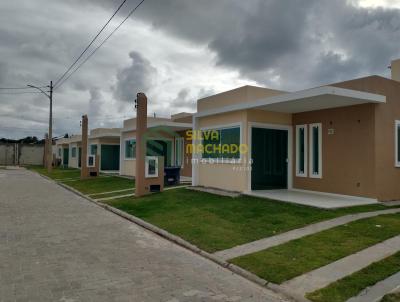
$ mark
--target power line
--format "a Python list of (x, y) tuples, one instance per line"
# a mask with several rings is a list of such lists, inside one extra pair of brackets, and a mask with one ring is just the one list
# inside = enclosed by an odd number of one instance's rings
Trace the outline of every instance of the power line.
[(91, 41), (87, 47), (84, 50), (78, 57), (70, 66), (62, 76), (55, 82), (54, 86), (58, 86), (57, 85), (68, 73), (74, 66), (82, 57), (90, 47), (103, 31), (115, 16), (126, 2), (128, 0), (124, 0), (113, 14), (103, 26), (101, 29)]
[(31, 91), (29, 92), (0, 92), (0, 95), (13, 95), (28, 94), (37, 94), (42, 92)]
[[(0, 90), (19, 90), (32, 89), (32, 87), (0, 87)], [(43, 87), (39, 87), (41, 88), (45, 88), (47, 86), (41, 86)]]
[(84, 61), (83, 61), (66, 77), (60, 84), (55, 86), (55, 90), (56, 89), (61, 86), (78, 70), (96, 53), (98, 49), (102, 47), (117, 30), (127, 21), (130, 17), (141, 5), (145, 0), (142, 0), (137, 6), (133, 8), (125, 19), (108, 35), (99, 46), (98, 46), (86, 57)]

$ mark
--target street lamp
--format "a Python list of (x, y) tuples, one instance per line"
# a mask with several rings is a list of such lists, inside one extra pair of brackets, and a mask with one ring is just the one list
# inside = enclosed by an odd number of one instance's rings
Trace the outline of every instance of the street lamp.
[(52, 151), (52, 120), (53, 122), (52, 113), (53, 92), (53, 83), (54, 82), (50, 81), (50, 85), (45, 87), (51, 88), (50, 89), (49, 93), (45, 92), (44, 90), (39, 87), (32, 85), (26, 85), (29, 87), (37, 89), (42, 93), (48, 97), (50, 102), (49, 123), (49, 128), (48, 135), (49, 139), (47, 149), (48, 147), (47, 154), (47, 163), (48, 173), (52, 173), (52, 156), (53, 158)]

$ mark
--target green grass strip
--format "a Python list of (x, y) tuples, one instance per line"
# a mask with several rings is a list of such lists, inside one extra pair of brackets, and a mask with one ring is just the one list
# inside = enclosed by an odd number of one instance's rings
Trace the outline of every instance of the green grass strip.
[[(378, 282), (383, 280), (400, 271), (400, 252), (378, 262), (376, 262), (357, 272), (333, 283), (324, 288), (311, 293), (307, 294), (307, 298), (316, 302), (344, 302), (354, 296), (357, 296), (360, 292), (366, 288), (374, 285)], [(391, 296), (389, 295), (382, 300), (387, 302), (394, 301), (400, 301), (400, 294)]]
[(391, 293), (393, 294), (389, 294), (385, 296), (384, 297), (381, 301), (382, 302), (399, 302), (400, 300), (400, 293)]
[(393, 214), (391, 215), (384, 215), (352, 222), (347, 225), (337, 227), (312, 235), (305, 237), (265, 250), (233, 259), (231, 262), (244, 268), (269, 281), (277, 283), (281, 283), (300, 275), (326, 265), (397, 235), (400, 233), (400, 214)]
[(348, 214), (360, 212), (388, 209), (381, 205), (374, 205), (334, 210), (326, 210), (247, 196), (242, 196), (235, 198), (227, 197), (184, 189), (176, 189), (140, 198), (129, 197), (106, 202), (121, 210), (145, 220), (178, 236), (209, 252), (222, 250), (263, 238), (268, 237), (320, 221)]

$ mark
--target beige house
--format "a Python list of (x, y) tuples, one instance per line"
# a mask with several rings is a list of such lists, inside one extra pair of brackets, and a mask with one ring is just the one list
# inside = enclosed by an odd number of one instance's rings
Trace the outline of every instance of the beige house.
[(120, 136), (121, 128), (97, 128), (90, 131), (88, 146), (89, 149), (88, 152), (89, 155), (95, 155), (99, 157), (100, 172), (119, 172), (120, 168)]
[[(165, 167), (172, 166), (181, 166), (181, 176), (191, 177), (192, 170), (191, 163), (191, 156), (185, 153), (185, 147), (189, 142), (186, 138), (187, 134), (187, 130), (191, 130), (192, 126), (192, 114), (188, 113), (181, 113), (172, 115), (170, 119), (166, 118), (148, 117), (147, 122), (148, 126), (147, 143), (147, 155), (164, 156)], [(135, 157), (136, 151), (136, 118), (132, 118), (124, 121), (120, 139), (120, 164), (121, 162), (120, 175), (135, 177), (135, 173), (136, 161)]]
[(62, 166), (66, 167), (75, 168), (79, 168), (81, 164), (80, 160), (81, 144), (81, 139), (82, 141), (81, 135), (72, 135), (67, 138), (62, 138), (56, 141), (56, 150), (57, 148), (56, 158), (60, 160)]
[[(97, 128), (90, 131), (88, 142), (88, 154), (98, 156), (99, 158), (100, 171), (105, 172), (119, 172), (120, 144), (120, 128)], [(73, 168), (81, 168), (81, 149), (82, 135), (73, 135), (68, 138), (63, 138), (56, 141), (56, 156), (60, 161), (63, 166)]]
[[(193, 155), (192, 169), (193, 185), (216, 188), (247, 193), (266, 193), (276, 191), (318, 192), (334, 196), (355, 196), (360, 199), (385, 201), (400, 199), (400, 60), (392, 61), (392, 79), (376, 76), (372, 76), (291, 93), (258, 87), (246, 86), (198, 100), (197, 111), (193, 118), (193, 131), (202, 130), (203, 139), (198, 136), (194, 142), (204, 147), (211, 146), (208, 151), (196, 149)], [(236, 145), (242, 147), (242, 152), (214, 148), (223, 145)], [(212, 130), (218, 134), (214, 139), (204, 136)]]

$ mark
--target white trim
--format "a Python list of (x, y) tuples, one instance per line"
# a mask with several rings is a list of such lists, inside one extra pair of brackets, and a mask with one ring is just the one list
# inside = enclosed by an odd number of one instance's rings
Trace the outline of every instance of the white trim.
[(89, 143), (89, 151), (90, 155), (94, 155), (91, 153), (91, 147), (95, 145), (96, 145), (97, 147), (96, 151), (97, 151), (95, 155), (98, 155), (99, 151), (99, 147), (98, 146), (99, 144), (95, 143), (91, 143), (90, 145)]
[[(95, 167), (96, 156), (98, 155), (88, 155), (87, 158), (87, 167)], [(93, 160), (93, 165), (91, 165), (89, 164), (89, 160), (92, 156)]]
[[(238, 122), (234, 123), (226, 124), (209, 126), (207, 127), (203, 127), (199, 129), (200, 131), (209, 130), (219, 130), (235, 128), (239, 127), (240, 137), (239, 142), (240, 140), (240, 145), (243, 144), (243, 131), (244, 131), (242, 122)], [(199, 159), (204, 163), (213, 163), (217, 160), (228, 161), (234, 159), (236, 160), (234, 161), (242, 160), (243, 158), (243, 154), (239, 154), (239, 158), (203, 158), (203, 154), (200, 154), (200, 155)], [(203, 143), (203, 139), (201, 138), (199, 139), (201, 145)], [(224, 162), (227, 164), (233, 164), (235, 163)]]
[[(245, 102), (204, 111), (196, 113), (193, 117), (201, 117), (223, 113), (253, 108), (261, 107), (269, 105), (294, 101), (306, 98), (315, 97), (325, 95), (331, 95), (339, 97), (352, 98), (363, 100), (363, 103), (386, 103), (386, 97), (381, 95), (364, 92), (355, 90), (347, 89), (331, 86), (324, 86), (291, 93), (286, 93), (261, 99), (251, 102)], [(352, 102), (355, 104), (360, 104), (360, 102)], [(347, 106), (353, 105), (351, 103)]]
[(136, 160), (136, 156), (134, 153), (134, 157), (127, 158), (126, 155), (126, 142), (129, 141), (134, 140), (136, 145), (136, 137), (128, 137), (130, 138), (126, 138), (124, 139), (123, 150), (123, 159), (127, 161), (128, 161)]
[(176, 165), (177, 161), (177, 156), (176, 152), (177, 146), (177, 142), (180, 141), (181, 143), (181, 163), (180, 167), (183, 168), (184, 166), (184, 137), (175, 137), (174, 142), (174, 148), (173, 152), (174, 164), (172, 165)]
[(395, 123), (395, 157), (394, 155), (395, 161), (395, 167), (396, 167), (400, 168), (400, 158), (397, 158), (398, 154), (399, 136), (400, 120), (396, 120)]
[[(148, 178), (157, 178), (158, 176), (158, 172), (159, 168), (158, 163), (158, 157), (156, 156), (146, 156), (145, 161), (145, 177)], [(155, 174), (149, 174), (149, 160), (155, 160)]]
[[(295, 132), (296, 140), (296, 152), (295, 150), (296, 158), (296, 177), (307, 177), (308, 173), (308, 128), (306, 124), (302, 124), (304, 125), (296, 125), (296, 134)], [(304, 131), (304, 171), (302, 172), (299, 171), (299, 166), (300, 160), (299, 162), (300, 157), (299, 150), (299, 142), (300, 144), (299, 137), (299, 133), (300, 129), (303, 129)]]
[[(277, 124), (273, 124), (253, 122), (248, 122), (248, 142), (249, 156), (250, 156), (249, 160), (252, 159), (252, 128), (260, 128), (269, 129), (284, 130), (288, 132), (288, 146), (287, 175), (288, 179), (287, 180), (287, 186), (289, 190), (293, 188), (293, 175), (292, 171), (293, 161), (292, 151), (293, 137), (293, 127), (290, 125)], [(251, 186), (252, 178), (252, 174), (249, 170), (248, 177), (248, 192), (252, 192)]]
[[(322, 123), (314, 123), (309, 125), (309, 133), (310, 137), (309, 142), (309, 160), (310, 158), (309, 167), (309, 177), (312, 178), (322, 178), (322, 131), (323, 131), (322, 127)], [(313, 144), (314, 140), (313, 133), (312, 131), (313, 127), (318, 127), (318, 137), (319, 147), (318, 145), (319, 153), (319, 157), (318, 161), (319, 169), (317, 174), (313, 174), (313, 161), (314, 157), (313, 150)]]

